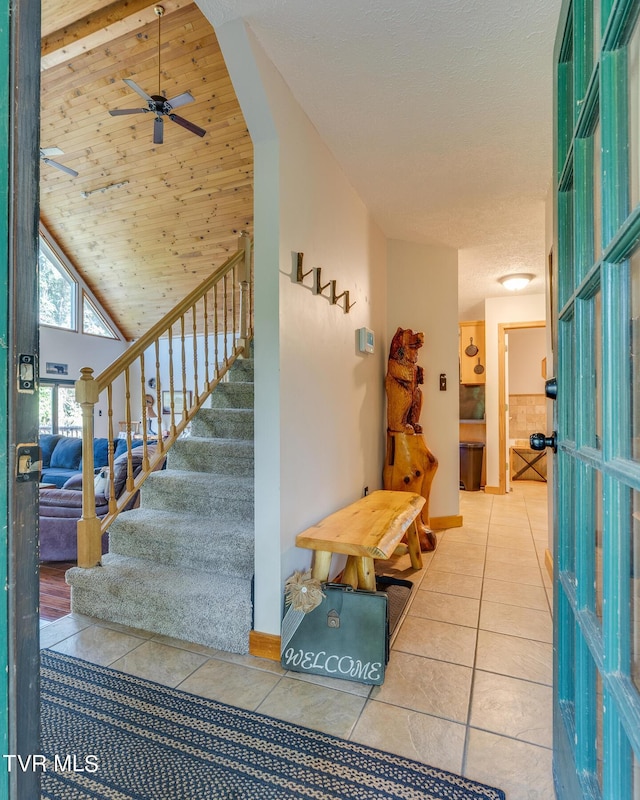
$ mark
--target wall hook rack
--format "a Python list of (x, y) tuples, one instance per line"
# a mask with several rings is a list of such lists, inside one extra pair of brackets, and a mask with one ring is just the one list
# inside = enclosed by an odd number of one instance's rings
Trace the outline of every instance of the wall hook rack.
[(336, 287), (337, 281), (335, 280), (330, 281), (331, 287), (330, 300), (331, 304), (336, 304), (339, 299), (344, 296), (346, 292), (343, 291), (341, 294), (336, 294)]
[(332, 282), (330, 281), (323, 285), (321, 283), (321, 267), (315, 269), (314, 294), (319, 295), (328, 287), (329, 287)]
[(331, 284), (331, 293), (330, 300), (331, 304), (336, 304), (339, 299), (343, 297), (345, 298), (343, 306), (345, 313), (349, 313), (350, 308), (356, 303), (350, 303), (349, 298), (349, 290), (346, 290), (339, 294), (336, 294), (336, 287), (337, 281), (332, 279)]
[(313, 268), (306, 272), (303, 272), (303, 260), (304, 254), (301, 252), (297, 252), (297, 268), (296, 279), (298, 283), (302, 283), (305, 277), (313, 272)]

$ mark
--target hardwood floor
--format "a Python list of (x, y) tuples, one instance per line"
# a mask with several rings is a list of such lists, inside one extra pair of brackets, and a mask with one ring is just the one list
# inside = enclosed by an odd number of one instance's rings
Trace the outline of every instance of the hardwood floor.
[(54, 621), (70, 613), (70, 588), (65, 582), (64, 577), (66, 570), (75, 565), (75, 562), (45, 562), (40, 564), (40, 619), (46, 621)]

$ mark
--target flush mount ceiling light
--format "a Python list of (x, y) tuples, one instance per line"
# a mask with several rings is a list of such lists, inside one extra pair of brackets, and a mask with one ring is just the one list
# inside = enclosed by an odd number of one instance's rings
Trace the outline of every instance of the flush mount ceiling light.
[(526, 287), (534, 277), (534, 275), (525, 273), (520, 273), (516, 274), (510, 274), (499, 279), (499, 281), (508, 291), (519, 291)]

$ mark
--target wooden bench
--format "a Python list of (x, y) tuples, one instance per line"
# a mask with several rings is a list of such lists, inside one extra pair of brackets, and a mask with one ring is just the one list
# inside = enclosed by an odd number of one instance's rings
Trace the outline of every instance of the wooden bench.
[(410, 492), (379, 490), (334, 513), (297, 535), (296, 546), (315, 551), (311, 577), (321, 581), (328, 581), (332, 555), (336, 553), (348, 555), (342, 582), (350, 584), (355, 588), (375, 590), (374, 559), (387, 559), (391, 557), (405, 534), (412, 567), (417, 570), (423, 567), (417, 527), (415, 521), (426, 501), (420, 494)]

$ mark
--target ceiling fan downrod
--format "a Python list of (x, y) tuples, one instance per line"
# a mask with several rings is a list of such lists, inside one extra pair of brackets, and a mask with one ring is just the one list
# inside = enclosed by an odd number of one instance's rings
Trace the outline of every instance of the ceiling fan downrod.
[(162, 94), (161, 93), (160, 89), (161, 81), (161, 59), (160, 55), (161, 41), (161, 19), (164, 14), (165, 9), (162, 5), (158, 5), (154, 7), (154, 12), (158, 18), (158, 95)]

